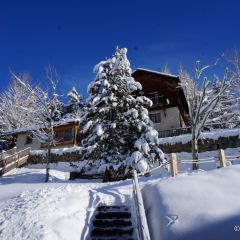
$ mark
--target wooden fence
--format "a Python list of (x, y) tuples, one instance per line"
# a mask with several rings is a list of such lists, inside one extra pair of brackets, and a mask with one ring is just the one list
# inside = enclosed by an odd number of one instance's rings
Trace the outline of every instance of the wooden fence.
[[(218, 152), (218, 156), (216, 157), (212, 157), (204, 158), (196, 160), (191, 160), (193, 159), (187, 160), (180, 160), (179, 163), (182, 164), (195, 163), (200, 164), (211, 163), (215, 163), (213, 162), (219, 163), (219, 167), (222, 168), (222, 167), (226, 167), (228, 162), (232, 163), (232, 161), (236, 161), (236, 160), (240, 161), (240, 155), (235, 155), (233, 156), (229, 155), (225, 155), (225, 154), (224, 150), (220, 149)], [(176, 153), (172, 153), (170, 156), (171, 174), (174, 177), (178, 175), (178, 162)]]
[(0, 176), (17, 167), (19, 167), (25, 164), (26, 163), (29, 156), (30, 150), (30, 148), (27, 148), (18, 152), (16, 152), (16, 148), (9, 150), (1, 154), (0, 163)]

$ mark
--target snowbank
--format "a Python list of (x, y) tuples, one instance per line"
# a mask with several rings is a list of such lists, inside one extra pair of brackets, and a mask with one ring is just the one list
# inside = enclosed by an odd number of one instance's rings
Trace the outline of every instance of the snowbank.
[[(201, 139), (211, 139), (216, 140), (222, 137), (239, 136), (240, 139), (240, 129), (238, 128), (236, 129), (225, 129), (213, 130), (210, 132), (203, 132), (201, 135)], [(191, 141), (191, 134), (185, 134), (183, 135), (171, 137), (161, 138), (159, 140), (159, 144), (173, 144), (180, 143), (185, 144)]]
[[(83, 148), (84, 147), (74, 146), (73, 147), (57, 148), (53, 148), (51, 149), (51, 153), (59, 155), (63, 155), (65, 153), (77, 152), (81, 153), (81, 152)], [(47, 150), (31, 150), (30, 153), (30, 155), (43, 155), (43, 156), (47, 154)]]
[(168, 179), (164, 181), (150, 183), (146, 184), (142, 191), (151, 235), (153, 240), (167, 240), (212, 239), (224, 240), (229, 239), (239, 239), (240, 235), (240, 231), (234, 231), (234, 226), (240, 226), (240, 203), (239, 199), (240, 195), (240, 183), (239, 179), (240, 165), (236, 165), (223, 169), (219, 169), (208, 172), (200, 172), (189, 175), (181, 175), (177, 177)]

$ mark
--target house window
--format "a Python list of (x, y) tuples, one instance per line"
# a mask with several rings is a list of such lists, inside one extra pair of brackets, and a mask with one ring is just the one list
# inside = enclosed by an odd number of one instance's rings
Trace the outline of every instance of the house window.
[(150, 118), (153, 123), (160, 123), (161, 122), (161, 118), (160, 111), (159, 113), (155, 113), (149, 114)]
[(64, 141), (69, 141), (73, 139), (73, 128), (68, 128), (70, 129), (66, 129), (64, 135)]
[(149, 94), (149, 96), (148, 96), (153, 103), (153, 105), (164, 106), (166, 106), (170, 104), (170, 103), (169, 99), (168, 99), (163, 96), (158, 94), (160, 93), (156, 92), (154, 93)]
[(61, 141), (65, 140), (64, 139), (64, 130), (58, 130), (60, 131), (56, 131), (55, 134), (55, 139), (60, 142)]
[(159, 103), (159, 97), (157, 92), (155, 93), (153, 93), (149, 95), (150, 100), (153, 102), (153, 106), (154, 105)]
[(57, 130), (55, 132), (55, 138), (58, 142), (62, 142), (69, 141), (73, 140), (74, 135), (73, 128), (69, 128), (65, 129)]
[(26, 137), (26, 141), (25, 144), (31, 144), (33, 140), (33, 136), (34, 135), (30, 134)]

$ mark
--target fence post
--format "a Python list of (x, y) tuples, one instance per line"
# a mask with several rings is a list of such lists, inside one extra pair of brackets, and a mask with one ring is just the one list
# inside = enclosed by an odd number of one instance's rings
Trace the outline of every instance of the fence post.
[(17, 157), (16, 166), (19, 167), (19, 161), (21, 157), (21, 151), (19, 151)]
[(177, 157), (175, 153), (172, 153), (171, 155), (171, 159), (170, 163), (171, 167), (171, 173), (172, 177), (174, 177), (178, 175), (177, 161)]
[(220, 168), (225, 167), (227, 166), (226, 161), (225, 153), (223, 149), (219, 149), (219, 154)]

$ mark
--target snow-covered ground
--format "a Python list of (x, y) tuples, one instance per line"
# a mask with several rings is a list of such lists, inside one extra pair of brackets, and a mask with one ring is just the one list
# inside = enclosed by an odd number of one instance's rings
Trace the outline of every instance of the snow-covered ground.
[(212, 240), (212, 239), (225, 240), (229, 239), (234, 240), (240, 239), (240, 175), (240, 165), (226, 167), (227, 168), (189, 174), (183, 174), (174, 178), (169, 178), (164, 181), (157, 181), (148, 182), (142, 190), (146, 212), (152, 239), (161, 240), (201, 240), (205, 239)]
[[(215, 151), (208, 151), (200, 153), (199, 154), (199, 159), (205, 159), (213, 157), (215, 161), (216, 162), (208, 163), (201, 163), (199, 164), (200, 170), (206, 170), (204, 171), (212, 170), (216, 169), (219, 165), (219, 159), (218, 152), (217, 150)], [(191, 172), (192, 166), (192, 164), (190, 163), (182, 163), (182, 160), (191, 160), (192, 158), (192, 154), (188, 152), (179, 152), (181, 153), (176, 153), (178, 162), (178, 170), (180, 173)], [(229, 148), (224, 150), (226, 156), (226, 160), (228, 156), (240, 156), (240, 147), (238, 148)], [(235, 160), (231, 162), (228, 162), (228, 165), (232, 164), (232, 165), (236, 164), (240, 164), (240, 157), (239, 160)]]
[(68, 163), (61, 163), (57, 164), (51, 164), (51, 175), (49, 183), (43, 183), (45, 170), (43, 165), (32, 165), (19, 169), (12, 170), (12, 171), (0, 178), (0, 239), (8, 240), (41, 239), (51, 240), (64, 239), (87, 239), (92, 214), (93, 214), (96, 207), (100, 204), (122, 204), (131, 205), (131, 197), (132, 191), (131, 184), (131, 180), (117, 182), (115, 183), (103, 183), (99, 180), (92, 181), (86, 180), (69, 181)]
[[(50, 183), (44, 183), (45, 170), (43, 165), (39, 164), (26, 166), (20, 169), (15, 169), (0, 178), (0, 239), (8, 240), (41, 239), (49, 240), (60, 239), (88, 239), (92, 215), (99, 204), (119, 204), (132, 205), (132, 181), (128, 180), (111, 183), (101, 183), (101, 180), (83, 180), (69, 181), (69, 172), (73, 168), (67, 163), (51, 164)], [(234, 226), (240, 225), (240, 204), (239, 200), (240, 194), (240, 165), (232, 166), (222, 169), (218, 169), (214, 166), (207, 165), (206, 169), (216, 169), (209, 171), (200, 170), (193, 173), (187, 168), (182, 168), (178, 177), (172, 179), (168, 172), (154, 172), (152, 176), (139, 178), (142, 189), (143, 195), (153, 240), (186, 239), (205, 239), (210, 235), (209, 239), (239, 239), (240, 232), (234, 232)], [(178, 159), (191, 159), (191, 155), (187, 153), (178, 153)], [(217, 156), (217, 151), (202, 153), (199, 157)], [(240, 149), (228, 149), (226, 154), (239, 155)], [(222, 234), (215, 238), (217, 232)], [(176, 219), (175, 223), (171, 223), (172, 219)]]

